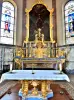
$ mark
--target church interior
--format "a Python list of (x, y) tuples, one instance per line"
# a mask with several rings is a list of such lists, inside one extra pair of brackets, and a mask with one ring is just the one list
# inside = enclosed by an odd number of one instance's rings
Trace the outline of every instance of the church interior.
[(74, 0), (0, 0), (0, 100), (60, 100), (74, 100), (74, 53), (73, 55), (74, 49)]

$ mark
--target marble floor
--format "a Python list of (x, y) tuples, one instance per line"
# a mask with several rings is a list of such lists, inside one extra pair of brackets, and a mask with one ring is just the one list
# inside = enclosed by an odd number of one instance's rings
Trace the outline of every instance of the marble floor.
[(55, 82), (57, 83), (64, 87), (65, 87), (65, 88), (67, 91), (72, 97), (74, 100), (74, 75), (70, 74), (68, 75), (70, 79), (70, 82)]

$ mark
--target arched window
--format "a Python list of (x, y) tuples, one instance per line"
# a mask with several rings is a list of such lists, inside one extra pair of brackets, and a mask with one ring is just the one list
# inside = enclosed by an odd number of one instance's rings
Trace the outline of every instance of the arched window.
[(65, 26), (66, 40), (66, 44), (73, 44), (74, 42), (74, 1), (72, 1), (74, 0), (70, 1), (67, 3), (66, 3), (65, 7), (64, 11), (65, 9)]
[(15, 23), (15, 8), (12, 3), (8, 2), (3, 2), (2, 6), (2, 10), (1, 21), (1, 32), (0, 39), (0, 43), (5, 44), (15, 45), (14, 44), (14, 40), (15, 26), (16, 28)]

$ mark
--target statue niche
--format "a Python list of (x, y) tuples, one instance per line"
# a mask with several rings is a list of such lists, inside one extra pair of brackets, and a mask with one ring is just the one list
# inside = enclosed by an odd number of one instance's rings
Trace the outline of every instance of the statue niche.
[(36, 30), (40, 28), (41, 29), (41, 33), (44, 33), (44, 40), (46, 41), (50, 41), (50, 36), (49, 32), (50, 34), (49, 24), (49, 20), (50, 18), (49, 17), (50, 13), (44, 5), (40, 4), (36, 4), (29, 13), (29, 41), (34, 41), (35, 39), (35, 33), (36, 35), (35, 30)]

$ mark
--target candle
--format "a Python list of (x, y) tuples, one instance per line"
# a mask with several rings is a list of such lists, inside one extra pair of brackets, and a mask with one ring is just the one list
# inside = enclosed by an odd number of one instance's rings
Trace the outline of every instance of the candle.
[(59, 70), (62, 71), (62, 64), (60, 62), (59, 66)]
[(31, 41), (30, 43), (30, 48), (31, 46)]
[(10, 72), (12, 72), (12, 64), (10, 64)]
[(57, 44), (56, 42), (56, 46), (57, 48)]
[(23, 43), (23, 48), (24, 46), (24, 41)]

